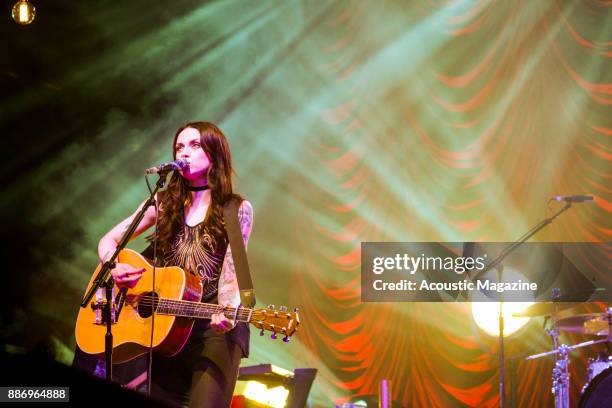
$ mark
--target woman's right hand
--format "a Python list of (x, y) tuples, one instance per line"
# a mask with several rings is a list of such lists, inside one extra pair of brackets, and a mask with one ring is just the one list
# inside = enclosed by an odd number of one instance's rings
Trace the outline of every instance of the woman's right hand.
[(129, 264), (121, 263), (117, 263), (115, 268), (111, 272), (116, 285), (120, 288), (126, 288), (130, 289), (134, 287), (142, 276), (142, 275), (146, 268), (135, 268)]

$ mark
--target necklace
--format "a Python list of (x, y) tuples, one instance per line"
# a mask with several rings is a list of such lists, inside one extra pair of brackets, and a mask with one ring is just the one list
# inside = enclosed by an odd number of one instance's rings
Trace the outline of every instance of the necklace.
[(195, 186), (197, 187), (187, 185), (187, 189), (191, 191), (203, 191), (209, 189), (209, 184), (202, 186)]

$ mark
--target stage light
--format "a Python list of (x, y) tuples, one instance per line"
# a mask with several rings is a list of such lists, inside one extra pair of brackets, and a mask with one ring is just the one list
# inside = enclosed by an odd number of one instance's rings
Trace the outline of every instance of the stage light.
[(289, 394), (289, 390), (282, 386), (280, 386), (269, 388), (263, 383), (256, 381), (248, 381), (244, 390), (244, 396), (249, 399), (259, 403), (270, 407), (281, 408), (285, 407), (287, 398)]
[[(477, 325), (488, 334), (492, 336), (499, 336), (499, 312), (500, 302), (472, 302), (472, 315)], [(522, 311), (534, 302), (511, 302), (509, 303), (502, 303), (502, 313), (504, 320), (504, 337), (510, 336), (528, 323), (530, 317), (514, 317), (512, 313), (517, 313)]]
[(238, 379), (235, 389), (235, 398), (232, 403), (232, 407), (254, 408), (263, 406), (278, 407), (303, 407), (307, 405), (307, 399), (316, 374), (318, 370), (311, 368), (297, 368), (292, 372), (271, 364), (260, 364), (252, 366), (240, 367)]
[[(478, 292), (472, 295), (472, 314), (477, 326), (490, 335), (495, 336), (499, 336), (499, 318), (500, 302), (496, 301), (483, 292)], [(534, 303), (531, 301), (524, 302), (502, 302), (502, 313), (504, 320), (504, 337), (509, 336), (516, 332), (522, 327), (529, 322), (530, 317), (514, 317), (512, 313), (519, 313)], [(503, 270), (503, 282), (516, 282), (520, 281), (529, 283), (529, 279), (517, 269), (508, 265)], [(494, 269), (486, 273), (482, 278), (494, 283), (499, 282), (498, 271)], [(533, 299), (533, 295), (525, 299), (529, 300)]]
[(14, 21), (21, 25), (27, 25), (31, 23), (34, 19), (36, 14), (36, 10), (34, 6), (26, 0), (20, 0), (16, 3), (15, 3), (12, 9), (12, 17)]

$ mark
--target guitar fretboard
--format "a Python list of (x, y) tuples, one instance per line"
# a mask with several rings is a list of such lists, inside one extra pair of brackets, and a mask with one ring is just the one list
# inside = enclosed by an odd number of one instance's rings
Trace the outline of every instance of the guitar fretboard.
[(185, 317), (210, 319), (213, 314), (224, 314), (227, 319), (235, 319), (241, 322), (250, 322), (253, 310), (248, 308), (238, 307), (239, 308), (225, 307), (221, 305), (162, 298), (158, 302), (156, 313), (161, 314)]

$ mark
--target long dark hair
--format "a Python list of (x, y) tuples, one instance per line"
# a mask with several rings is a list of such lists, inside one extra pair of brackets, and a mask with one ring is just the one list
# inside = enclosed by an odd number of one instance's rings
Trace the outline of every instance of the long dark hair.
[[(184, 125), (177, 130), (172, 143), (173, 156), (176, 160), (176, 152), (175, 147), (178, 136), (185, 128), (192, 128), (200, 131), (200, 140), (202, 148), (210, 159), (210, 165), (207, 176), (211, 194), (210, 208), (204, 221), (209, 227), (215, 237), (226, 237), (222, 214), (222, 206), (233, 198), (242, 199), (239, 195), (233, 193), (232, 178), (233, 172), (230, 147), (224, 134), (215, 124), (208, 122), (192, 122)], [(163, 253), (169, 250), (173, 236), (183, 224), (184, 208), (191, 204), (192, 200), (185, 179), (176, 171), (171, 177), (166, 190), (158, 194), (159, 202), (158, 244)], [(153, 241), (155, 233), (146, 239)]]

